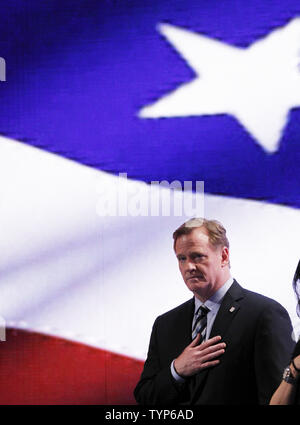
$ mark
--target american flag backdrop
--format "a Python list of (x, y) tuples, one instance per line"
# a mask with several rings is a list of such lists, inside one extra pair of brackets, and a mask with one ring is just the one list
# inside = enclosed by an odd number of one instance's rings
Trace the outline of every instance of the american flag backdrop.
[[(184, 214), (138, 214), (141, 204), (149, 206), (149, 182), (191, 182), (190, 195), (195, 202), (200, 199), (199, 213), (222, 222), (227, 229), (231, 248), (232, 275), (246, 288), (276, 299), (289, 311), (297, 338), (299, 330), (292, 280), (300, 255), (300, 1), (174, 0), (64, 0), (12, 0), (1, 3), (0, 26), (0, 52), (3, 78), (0, 82), (0, 312), (2, 325), (0, 347), (0, 404), (134, 404), (133, 392), (146, 357), (151, 328), (155, 317), (191, 297), (179, 273), (172, 246), (172, 232), (189, 217)], [(117, 195), (130, 194), (132, 213), (103, 213), (103, 206), (115, 205)], [(195, 189), (195, 183), (204, 181), (204, 199)], [(166, 185), (158, 191), (168, 195), (174, 192)]]

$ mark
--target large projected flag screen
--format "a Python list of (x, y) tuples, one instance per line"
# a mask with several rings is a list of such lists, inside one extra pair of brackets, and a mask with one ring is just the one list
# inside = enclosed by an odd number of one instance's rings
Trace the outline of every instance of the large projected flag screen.
[[(289, 312), (297, 339), (300, 330), (292, 281), (300, 256), (300, 1), (203, 1), (163, 0), (101, 1), (13, 0), (0, 7), (0, 96), (2, 108), (0, 116), (0, 305), (1, 324), (0, 404), (135, 404), (132, 392), (139, 378), (147, 352), (152, 324), (157, 316), (192, 297), (182, 280), (173, 250), (172, 232), (193, 214), (221, 221), (227, 229), (230, 246), (232, 275), (243, 286), (279, 301)], [(178, 212), (175, 207), (181, 187), (191, 208)], [(157, 208), (157, 199), (164, 200), (170, 208)]]

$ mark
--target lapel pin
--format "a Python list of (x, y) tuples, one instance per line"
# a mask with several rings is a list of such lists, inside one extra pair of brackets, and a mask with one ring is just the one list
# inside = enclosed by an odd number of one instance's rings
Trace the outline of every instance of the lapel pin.
[(232, 313), (235, 309), (235, 307), (233, 306), (229, 309), (229, 313), (230, 311)]

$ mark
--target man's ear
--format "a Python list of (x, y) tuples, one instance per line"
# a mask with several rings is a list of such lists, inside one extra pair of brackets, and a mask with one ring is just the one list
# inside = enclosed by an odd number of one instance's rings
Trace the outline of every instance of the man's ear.
[(228, 247), (224, 246), (222, 249), (222, 254), (221, 252), (222, 258), (222, 267), (229, 265), (229, 251)]

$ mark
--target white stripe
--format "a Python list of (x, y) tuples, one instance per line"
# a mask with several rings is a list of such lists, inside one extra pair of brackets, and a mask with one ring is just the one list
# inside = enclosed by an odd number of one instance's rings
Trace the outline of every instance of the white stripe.
[[(0, 312), (8, 324), (68, 338), (138, 358), (145, 359), (151, 328), (155, 317), (190, 298), (191, 294), (186, 288), (179, 273), (176, 259), (172, 250), (172, 232), (184, 221), (186, 217), (100, 217), (97, 213), (97, 204), (99, 200), (99, 186), (107, 195), (118, 178), (11, 140), (1, 138), (0, 143), (0, 271), (1, 275), (0, 296)], [(300, 224), (300, 210), (253, 201), (205, 195), (205, 216), (219, 220), (226, 226), (231, 246), (232, 275), (245, 287), (276, 299), (287, 308), (297, 330), (298, 320), (295, 311), (296, 303), (291, 285), (292, 279), (299, 256)], [(132, 188), (139, 188), (147, 192), (146, 186), (142, 183), (129, 181), (124, 183)]]

